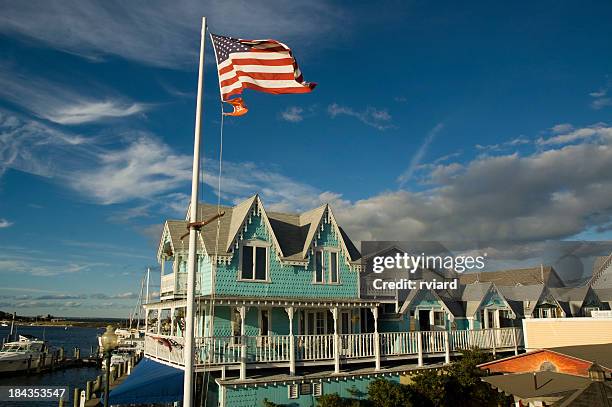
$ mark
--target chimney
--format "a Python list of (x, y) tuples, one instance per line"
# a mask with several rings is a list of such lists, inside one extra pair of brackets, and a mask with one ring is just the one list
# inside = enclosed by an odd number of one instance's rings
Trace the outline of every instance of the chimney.
[(541, 279), (541, 280), (544, 285), (544, 269), (543, 264), (540, 265)]

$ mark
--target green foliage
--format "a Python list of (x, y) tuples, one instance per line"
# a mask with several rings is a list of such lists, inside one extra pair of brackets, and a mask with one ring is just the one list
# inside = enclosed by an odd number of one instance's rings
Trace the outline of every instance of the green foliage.
[(357, 399), (345, 398), (340, 397), (336, 392), (332, 394), (327, 394), (320, 396), (316, 398), (317, 403), (317, 407), (364, 407), (366, 406), (365, 402)]
[(407, 407), (421, 405), (417, 403), (413, 403), (415, 396), (409, 386), (403, 385), (380, 378), (378, 378), (369, 384), (368, 391), (369, 400), (373, 407), (388, 407), (405, 406)]
[(430, 401), (433, 406), (455, 406), (459, 407), (508, 405), (509, 399), (491, 388), (480, 379), (487, 374), (476, 366), (490, 360), (489, 356), (477, 350), (466, 350), (460, 359), (454, 361), (449, 365), (437, 370), (431, 369), (420, 370), (412, 377), (413, 381), (411, 386), (414, 391)]
[(281, 407), (285, 405), (275, 403), (270, 401), (266, 398), (263, 401), (263, 407)]

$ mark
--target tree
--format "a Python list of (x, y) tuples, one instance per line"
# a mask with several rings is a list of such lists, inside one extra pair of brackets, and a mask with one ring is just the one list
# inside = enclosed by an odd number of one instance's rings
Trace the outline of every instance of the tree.
[(463, 407), (508, 405), (509, 399), (504, 395), (493, 390), (481, 378), (487, 374), (476, 366), (491, 359), (488, 355), (476, 350), (468, 350), (463, 352), (462, 357), (449, 365), (438, 370), (430, 369), (421, 370), (414, 375), (412, 386), (413, 390), (427, 399), (435, 406), (454, 406)]

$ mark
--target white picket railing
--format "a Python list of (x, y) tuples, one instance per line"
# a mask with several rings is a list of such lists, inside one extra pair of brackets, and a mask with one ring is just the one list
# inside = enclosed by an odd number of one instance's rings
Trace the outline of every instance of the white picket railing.
[(219, 365), (239, 363), (241, 359), (241, 337), (237, 336), (227, 336), (223, 337), (197, 337), (195, 340), (195, 345), (196, 365), (204, 365), (208, 364), (213, 365)]
[(174, 294), (175, 290), (175, 273), (171, 273), (166, 275), (161, 276), (160, 291), (160, 295), (163, 296), (166, 294)]
[(386, 333), (380, 333), (380, 338), (381, 356), (394, 356), (416, 354), (418, 353), (418, 347), (417, 338), (418, 332), (390, 332)]
[(180, 365), (184, 365), (184, 338), (164, 335), (147, 334), (145, 338), (145, 353), (167, 362)]
[(441, 353), (445, 352), (446, 347), (445, 343), (445, 339), (446, 331), (424, 331), (421, 333), (422, 343), (422, 353)]
[(346, 358), (362, 358), (371, 357), (375, 355), (374, 337), (374, 333), (367, 333), (363, 334), (339, 334), (340, 346), (340, 356)]
[[(403, 332), (391, 332), (379, 333), (379, 356), (399, 356), (419, 354), (419, 336), (421, 343), (421, 351), (423, 355), (441, 354), (475, 348), (486, 350), (505, 350), (514, 349), (523, 345), (522, 331), (518, 328), (499, 328), (501, 329)], [(245, 363), (283, 363), (291, 361), (291, 337), (287, 335), (272, 335), (268, 336), (256, 336), (198, 337), (195, 341), (196, 366), (239, 364), (243, 358)], [(335, 357), (335, 340), (332, 334), (324, 335), (294, 335), (294, 361), (332, 361)], [(183, 365), (184, 338), (164, 335), (147, 334), (145, 341), (145, 354), (178, 365)], [(338, 357), (342, 359), (362, 359), (376, 357), (375, 334), (371, 333), (338, 335)]]
[(258, 363), (265, 362), (282, 362), (289, 361), (290, 355), (290, 335), (275, 335), (273, 336), (264, 336), (246, 337), (247, 351), (247, 361)]
[(334, 335), (327, 334), (329, 335), (296, 335), (296, 361), (334, 359)]

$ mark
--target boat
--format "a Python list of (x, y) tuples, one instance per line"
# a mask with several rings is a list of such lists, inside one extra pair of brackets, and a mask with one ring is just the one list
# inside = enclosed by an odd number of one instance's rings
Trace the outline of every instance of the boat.
[(26, 335), (19, 335), (19, 340), (5, 343), (0, 351), (0, 373), (4, 373), (24, 371), (37, 368), (42, 361), (41, 354), (45, 358), (44, 363), (47, 364), (51, 362), (52, 356), (46, 352), (48, 348), (45, 341)]

